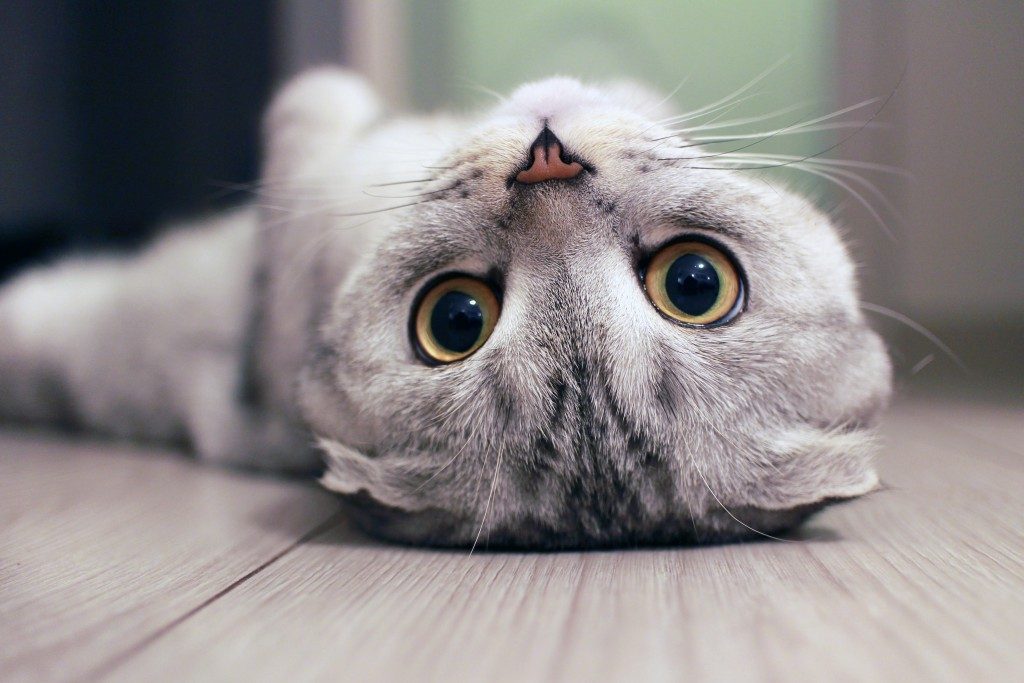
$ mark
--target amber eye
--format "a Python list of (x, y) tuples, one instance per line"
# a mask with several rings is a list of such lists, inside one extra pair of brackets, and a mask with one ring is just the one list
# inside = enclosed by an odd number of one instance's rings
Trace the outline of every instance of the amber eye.
[(730, 321), (740, 311), (743, 286), (737, 270), (728, 256), (710, 244), (694, 241), (680, 241), (665, 246), (653, 256), (646, 270), (644, 282), (649, 297), (658, 310), (670, 318), (686, 324), (706, 326)]
[(433, 364), (454, 362), (468, 357), (481, 347), (493, 331), (500, 313), (500, 304), (492, 288), (481, 280), (465, 275), (451, 275), (428, 286), (418, 299), (412, 322), (412, 335), (414, 344), (421, 357), (426, 361)]

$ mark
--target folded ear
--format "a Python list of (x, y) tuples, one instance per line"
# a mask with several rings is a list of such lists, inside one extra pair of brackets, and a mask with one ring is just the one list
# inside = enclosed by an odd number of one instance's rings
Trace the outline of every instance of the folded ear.
[(847, 431), (840, 429), (828, 430), (807, 426), (782, 431), (770, 443), (764, 466), (756, 469), (758, 477), (735, 491), (734, 504), (769, 510), (780, 510), (857, 497), (875, 490), (880, 483), (873, 464), (873, 456), (877, 448), (876, 434), (871, 430), (861, 429)]
[(372, 458), (337, 441), (321, 438), (317, 441), (325, 456), (327, 470), (319, 481), (325, 488), (343, 494), (349, 495), (365, 492), (378, 502), (390, 507), (412, 512), (428, 507), (421, 495), (417, 483), (423, 479), (409, 466), (386, 456)]

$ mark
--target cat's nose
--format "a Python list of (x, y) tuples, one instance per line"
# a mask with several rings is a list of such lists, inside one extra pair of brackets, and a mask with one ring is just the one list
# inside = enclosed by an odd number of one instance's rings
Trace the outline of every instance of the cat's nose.
[(531, 184), (560, 179), (570, 179), (579, 175), (584, 169), (582, 164), (572, 159), (565, 151), (561, 143), (551, 130), (545, 126), (530, 148), (532, 159), (528, 168), (519, 172), (514, 178), (518, 183)]

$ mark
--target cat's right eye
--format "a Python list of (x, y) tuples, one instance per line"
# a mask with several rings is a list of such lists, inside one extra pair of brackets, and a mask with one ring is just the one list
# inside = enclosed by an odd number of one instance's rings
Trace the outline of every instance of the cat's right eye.
[(481, 347), (493, 331), (500, 313), (500, 304), (494, 290), (485, 282), (472, 276), (453, 274), (430, 283), (417, 298), (411, 323), (411, 333), (413, 344), (420, 358), (432, 365), (452, 363), (470, 356)]
[(743, 282), (730, 257), (717, 247), (704, 241), (682, 240), (668, 244), (656, 252), (645, 269), (644, 286), (652, 302), (661, 313), (677, 322), (692, 326), (708, 327), (729, 322), (741, 311), (743, 303)]

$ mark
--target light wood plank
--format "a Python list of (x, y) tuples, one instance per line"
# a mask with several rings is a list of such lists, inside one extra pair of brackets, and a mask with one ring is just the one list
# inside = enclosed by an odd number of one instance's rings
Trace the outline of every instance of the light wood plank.
[(369, 541), (341, 525), (306, 543), (142, 650), (114, 674), (124, 680), (190, 679), (315, 680), (1012, 680), (1024, 669), (1024, 495), (1024, 470), (1005, 457), (978, 458), (963, 449), (975, 441), (963, 433), (957, 442), (943, 426), (950, 416), (940, 409), (896, 408), (881, 469), (890, 489), (825, 513), (804, 530), (798, 543), (763, 542), (704, 548), (544, 554), (473, 554), (392, 547)]
[(901, 411), (905, 412), (907, 420), (930, 420), (933, 427), (948, 431), (952, 430), (973, 436), (981, 442), (975, 445), (973, 451), (985, 451), (984, 444), (989, 444), (1014, 455), (1012, 460), (1024, 466), (1024, 403), (1011, 404), (979, 405), (951, 402), (926, 407), (919, 404), (913, 405), (901, 406)]
[(198, 465), (180, 454), (152, 449), (6, 432), (0, 436), (0, 680), (77, 680), (106, 666), (295, 543), (297, 539), (329, 518), (337, 508), (334, 500), (309, 484), (231, 473)]

